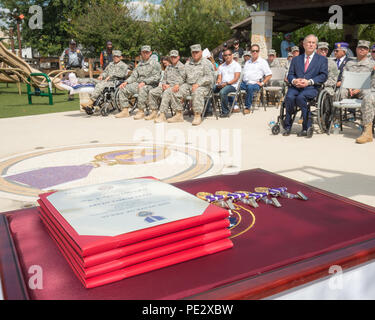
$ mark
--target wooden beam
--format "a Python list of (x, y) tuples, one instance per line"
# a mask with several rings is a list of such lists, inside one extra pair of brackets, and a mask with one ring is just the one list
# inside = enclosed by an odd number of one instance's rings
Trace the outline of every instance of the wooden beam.
[(285, 0), (281, 1), (277, 0), (269, 0), (269, 10), (272, 11), (291, 10), (295, 9), (318, 8), (327, 8), (333, 5), (347, 6), (350, 5), (360, 5), (362, 6), (368, 4), (375, 4), (375, 0), (343, 0), (337, 1), (333, 0), (329, 1), (319, 0), (301, 0), (297, 1), (293, 0)]

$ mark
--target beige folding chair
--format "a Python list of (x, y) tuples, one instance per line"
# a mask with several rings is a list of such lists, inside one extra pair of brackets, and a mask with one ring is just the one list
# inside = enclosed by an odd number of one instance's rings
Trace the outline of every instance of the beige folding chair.
[(271, 93), (276, 97), (276, 93), (281, 93), (281, 98), (278, 105), (279, 108), (282, 104), (283, 100), (285, 96), (285, 90), (286, 86), (284, 81), (286, 72), (285, 68), (278, 67), (276, 68), (271, 68), (272, 73), (272, 77), (270, 81), (270, 83), (274, 83), (276, 82), (282, 85), (267, 85), (263, 87), (263, 95), (264, 93), (263, 104), (264, 109), (265, 111), (269, 104), (270, 94)]
[[(371, 72), (352, 72), (344, 70), (343, 75), (343, 80), (339, 92), (336, 96), (336, 98), (341, 96), (342, 90), (347, 89), (356, 89), (365, 90), (371, 88)], [(342, 123), (343, 125), (343, 110), (350, 109), (361, 110), (362, 99), (341, 99), (343, 100), (333, 101), (333, 114), (329, 128), (329, 131), (332, 127), (333, 123), (338, 119), (340, 123), (340, 130), (343, 131)]]

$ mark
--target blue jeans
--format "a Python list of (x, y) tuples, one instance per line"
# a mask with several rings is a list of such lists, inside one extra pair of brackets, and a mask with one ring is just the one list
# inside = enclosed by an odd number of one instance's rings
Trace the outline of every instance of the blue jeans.
[(220, 88), (215, 85), (213, 91), (214, 89), (214, 93), (220, 93), (221, 107), (221, 111), (223, 115), (229, 114), (230, 110), (228, 107), (228, 102), (229, 104), (228, 98), (228, 94), (236, 91), (236, 88), (231, 85), (228, 85), (223, 88)]
[(247, 84), (244, 82), (242, 82), (241, 85), (240, 89), (243, 90), (245, 90), (247, 92), (245, 102), (245, 107), (246, 109), (250, 109), (252, 105), (253, 98), (254, 92), (256, 92), (260, 90), (260, 86), (257, 84)]

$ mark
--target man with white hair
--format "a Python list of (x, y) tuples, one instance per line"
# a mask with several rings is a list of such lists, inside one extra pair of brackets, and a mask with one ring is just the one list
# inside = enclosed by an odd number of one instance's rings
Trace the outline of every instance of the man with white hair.
[(316, 54), (316, 50), (318, 42), (318, 38), (314, 35), (311, 34), (306, 37), (303, 44), (304, 44), (305, 53), (296, 57), (292, 60), (288, 75), (288, 82), (292, 85), (288, 90), (285, 100), (286, 114), (284, 125), (285, 132), (282, 134), (285, 136), (290, 136), (292, 125), (292, 116), (295, 112), (296, 105), (301, 108), (303, 120), (302, 130), (297, 136), (311, 138), (313, 134), (312, 121), (311, 113), (307, 105), (308, 100), (312, 99), (318, 95), (318, 90), (316, 85), (325, 83), (328, 77), (328, 61), (326, 57)]
[(335, 57), (335, 62), (339, 71), (339, 75), (338, 79), (339, 85), (341, 84), (343, 71), (346, 64), (350, 59), (347, 55), (347, 51), (349, 47), (348, 43), (344, 42), (337, 42), (339, 43), (335, 43), (333, 52)]

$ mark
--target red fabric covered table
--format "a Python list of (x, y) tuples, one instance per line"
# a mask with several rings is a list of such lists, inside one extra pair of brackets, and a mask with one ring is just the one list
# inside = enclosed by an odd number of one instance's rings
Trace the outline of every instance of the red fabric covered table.
[[(193, 194), (204, 191), (213, 193), (220, 190), (229, 191), (247, 190), (252, 192), (255, 187), (288, 187), (288, 192), (295, 193), (299, 190), (309, 197), (308, 201), (285, 199), (279, 199), (282, 209), (261, 203), (256, 209), (242, 205), (235, 215), (240, 223), (232, 229), (234, 248), (211, 256), (205, 257), (141, 275), (102, 287), (88, 290), (83, 287), (66, 262), (49, 236), (38, 216), (38, 209), (34, 208), (7, 213), (0, 215), (0, 267), (5, 297), (11, 299), (163, 299), (225, 299), (262, 298), (321, 277), (328, 276), (329, 266), (338, 264), (345, 269), (372, 259), (375, 255), (375, 209), (370, 207), (259, 169), (241, 172), (237, 175), (218, 176), (177, 183), (175, 185)], [(43, 290), (33, 290), (29, 288), (28, 283), (31, 276), (30, 267), (37, 265), (43, 269)]]

